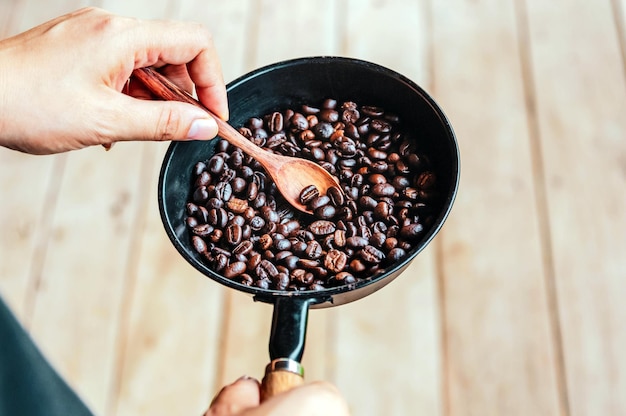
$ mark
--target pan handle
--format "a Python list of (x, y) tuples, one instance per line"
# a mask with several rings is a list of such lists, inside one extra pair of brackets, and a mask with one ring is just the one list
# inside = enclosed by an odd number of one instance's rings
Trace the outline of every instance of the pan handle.
[(273, 316), (269, 344), (269, 353), (271, 361), (267, 366), (261, 387), (261, 402), (273, 396), (304, 383), (304, 369), (300, 363), (304, 349), (306, 334), (309, 305), (316, 302), (312, 299), (285, 297), (277, 297), (274, 302)]

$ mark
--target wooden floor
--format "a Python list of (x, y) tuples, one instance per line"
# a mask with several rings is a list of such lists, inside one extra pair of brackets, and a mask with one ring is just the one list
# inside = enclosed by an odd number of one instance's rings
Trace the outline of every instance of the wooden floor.
[[(431, 93), (451, 119), (461, 148), (462, 169), (460, 191), (451, 215), (436, 239), (392, 285), (354, 304), (311, 312), (304, 363), (309, 379), (326, 379), (338, 385), (356, 415), (626, 415), (626, 0), (287, 0), (0, 0), (0, 35), (11, 35), (81, 6), (94, 5), (128, 16), (196, 20), (210, 27), (222, 59), (225, 78), (230, 81), (254, 68), (284, 59), (310, 55), (343, 55), (373, 61), (406, 75)], [(261, 377), (266, 362), (271, 308), (224, 288), (197, 273), (178, 255), (163, 231), (156, 202), (157, 175), (166, 144), (118, 144), (108, 153), (98, 147), (56, 156), (34, 157), (0, 148), (0, 293), (52, 362), (98, 415), (198, 415), (218, 388), (243, 374)]]

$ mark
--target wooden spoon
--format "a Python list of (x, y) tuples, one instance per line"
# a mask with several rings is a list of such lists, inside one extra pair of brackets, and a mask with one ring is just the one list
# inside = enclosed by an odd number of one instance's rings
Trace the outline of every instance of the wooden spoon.
[(279, 191), (288, 203), (302, 212), (312, 213), (307, 207), (300, 202), (300, 194), (304, 188), (313, 185), (318, 189), (320, 195), (325, 195), (331, 186), (335, 186), (342, 192), (337, 180), (321, 166), (309, 160), (276, 154), (262, 149), (240, 134), (237, 130), (215, 115), (202, 104), (161, 74), (151, 68), (139, 68), (132, 73), (139, 80), (154, 94), (158, 97), (165, 100), (180, 101), (192, 104), (203, 109), (213, 117), (217, 123), (219, 135), (233, 145), (238, 147), (258, 161), (274, 181)]

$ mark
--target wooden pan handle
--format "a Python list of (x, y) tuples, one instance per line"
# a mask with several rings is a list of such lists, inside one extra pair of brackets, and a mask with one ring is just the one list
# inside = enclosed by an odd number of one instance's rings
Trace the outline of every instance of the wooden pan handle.
[(302, 365), (296, 361), (287, 358), (275, 359), (267, 366), (265, 375), (261, 384), (261, 402), (283, 392), (287, 391), (304, 383), (304, 371)]

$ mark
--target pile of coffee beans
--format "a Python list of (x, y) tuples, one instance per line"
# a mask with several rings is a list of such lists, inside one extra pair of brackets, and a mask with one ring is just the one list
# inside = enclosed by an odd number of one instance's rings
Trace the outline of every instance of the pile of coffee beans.
[(353, 285), (362, 279), (371, 278), (407, 256), (431, 223), (439, 204), (437, 179), (428, 157), (420, 149), (418, 140), (404, 132), (398, 116), (378, 107), (326, 99), (319, 106), (305, 105), (298, 109), (289, 109), (249, 119), (239, 131), (257, 145), (274, 152), (314, 160), (338, 179), (340, 186), (321, 195), (313, 185), (302, 190), (300, 201), (312, 210), (312, 215), (299, 212), (286, 203), (258, 162), (221, 138), (212, 157), (195, 164), (193, 189), (186, 207), (186, 222), (194, 248), (214, 271), (241, 284), (272, 290), (317, 290), (344, 285)]

